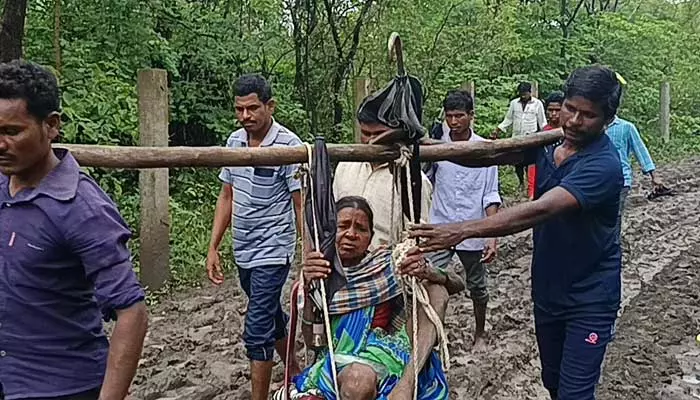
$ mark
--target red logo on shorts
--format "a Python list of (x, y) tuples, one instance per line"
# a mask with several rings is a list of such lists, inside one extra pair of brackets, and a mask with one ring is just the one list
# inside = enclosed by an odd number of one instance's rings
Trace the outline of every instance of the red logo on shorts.
[(593, 345), (597, 344), (599, 338), (597, 334), (592, 332), (588, 336), (585, 340), (588, 343)]

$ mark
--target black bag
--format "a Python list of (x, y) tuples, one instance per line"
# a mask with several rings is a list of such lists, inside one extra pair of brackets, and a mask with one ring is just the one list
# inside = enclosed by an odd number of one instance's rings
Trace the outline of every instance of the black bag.
[[(412, 185), (414, 222), (419, 222), (421, 211), (422, 178), (419, 158), (419, 142), (426, 132), (422, 124), (423, 91), (421, 82), (415, 77), (408, 75), (399, 75), (394, 78), (385, 88), (369, 96), (360, 107), (360, 112), (366, 109), (377, 115), (379, 121), (389, 127), (400, 131), (398, 136), (393, 136), (392, 140), (400, 141), (412, 146), (412, 157), (410, 163), (410, 184)], [(410, 217), (407, 186), (409, 184), (407, 175), (402, 170), (401, 175), (402, 189), (401, 194), (403, 214)]]

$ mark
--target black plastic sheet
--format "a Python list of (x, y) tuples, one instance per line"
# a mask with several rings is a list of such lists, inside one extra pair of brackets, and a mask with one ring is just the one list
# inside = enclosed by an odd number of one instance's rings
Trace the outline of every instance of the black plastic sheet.
[(422, 123), (423, 93), (421, 82), (415, 77), (408, 75), (399, 75), (394, 78), (385, 88), (369, 96), (360, 107), (360, 111), (370, 111), (376, 114), (379, 121), (390, 128), (404, 131), (399, 140), (412, 147), (412, 157), (410, 161), (410, 177), (402, 169), (400, 178), (402, 183), (401, 200), (403, 214), (409, 219), (411, 215), (409, 206), (407, 186), (411, 185), (412, 191), (413, 213), (414, 217), (413, 222), (418, 223), (421, 215), (421, 205), (422, 183), (421, 168), (419, 160), (419, 142), (425, 133)]
[(407, 135), (408, 143), (417, 142), (424, 134), (424, 129), (422, 125), (423, 93), (421, 82), (415, 77), (408, 75), (396, 76), (385, 88), (368, 96), (359, 109), (368, 108), (377, 115), (379, 121), (391, 128), (403, 130)]
[[(316, 137), (309, 174), (305, 176), (306, 181), (307, 193), (304, 206), (304, 221), (309, 242), (315, 246), (315, 238), (317, 233), (320, 247), (318, 251), (324, 254), (325, 260), (330, 260), (332, 264), (331, 273), (326, 281), (327, 302), (330, 302), (334, 294), (346, 284), (346, 280), (336, 246), (337, 218), (335, 203), (332, 187), (332, 171), (325, 141), (323, 137)], [(311, 294), (314, 301), (319, 308), (323, 304), (318, 290), (314, 290)], [(318, 289), (318, 282), (314, 282), (314, 288)]]

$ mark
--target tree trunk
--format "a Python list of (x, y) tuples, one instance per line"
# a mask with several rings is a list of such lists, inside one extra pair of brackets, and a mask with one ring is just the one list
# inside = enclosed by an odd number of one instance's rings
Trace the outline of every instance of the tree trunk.
[(61, 38), (61, 12), (62, 0), (55, 0), (54, 9), (54, 43), (55, 65), (55, 69), (60, 76), (62, 69), (62, 52), (60, 40)]
[(0, 33), (0, 62), (6, 62), (22, 58), (22, 43), (23, 39), (27, 4), (27, 0), (6, 0), (3, 12)]
[(567, 12), (567, 0), (560, 0), (560, 25), (562, 33), (562, 37), (560, 45), (560, 59), (566, 62), (567, 67), (569, 63), (565, 61), (567, 52), (567, 42), (569, 38), (569, 28)]

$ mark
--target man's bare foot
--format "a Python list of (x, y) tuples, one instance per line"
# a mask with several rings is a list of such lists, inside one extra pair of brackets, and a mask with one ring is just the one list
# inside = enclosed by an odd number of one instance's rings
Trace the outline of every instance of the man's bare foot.
[(482, 337), (476, 337), (474, 341), (472, 349), (472, 351), (477, 352), (482, 352), (486, 350), (487, 348), (486, 340)]

